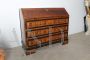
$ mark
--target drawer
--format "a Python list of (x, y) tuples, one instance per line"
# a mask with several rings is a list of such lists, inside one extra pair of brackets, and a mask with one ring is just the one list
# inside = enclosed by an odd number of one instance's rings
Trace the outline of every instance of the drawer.
[(26, 35), (27, 37), (38, 36), (46, 34), (48, 34), (48, 30), (36, 30), (38, 31), (26, 32)]
[(68, 26), (62, 26), (64, 27), (60, 27), (53, 29), (51, 30), (54, 30), (56, 32), (64, 31), (68, 31)]
[(46, 25), (54, 25), (54, 20), (46, 20)]
[(31, 39), (27, 39), (27, 43), (29, 47), (30, 46), (37, 45), (39, 41), (42, 43), (44, 43), (49, 42), (49, 38), (53, 43), (54, 40), (54, 42), (61, 39), (62, 38), (66, 39), (68, 36), (65, 32), (64, 37), (61, 36), (61, 34), (51, 36), (42, 38), (36, 39), (38, 40)]
[(28, 39), (26, 42), (28, 46), (30, 46), (37, 45), (37, 41), (36, 40), (32, 40)]
[(55, 21), (55, 24), (63, 24), (68, 23), (68, 19), (57, 19), (57, 21)]
[(27, 44), (28, 46), (32, 46), (37, 45), (39, 41), (42, 43), (44, 43), (49, 42), (49, 38), (51, 38), (52, 41), (52, 37), (55, 37), (55, 38), (59, 39), (59, 36), (54, 36), (50, 37), (52, 36), (48, 37), (46, 37), (38, 39), (36, 40), (38, 41), (31, 39), (33, 40), (29, 39), (27, 40)]
[[(67, 31), (68, 27), (66, 26), (62, 27), (57, 27), (46, 29), (39, 30), (35, 30), (31, 32), (27, 31), (26, 34), (27, 37), (37, 36), (48, 34), (49, 34), (49, 30), (51, 33), (60, 32), (61, 30), (66, 31)], [(32, 35), (33, 36), (31, 36), (31, 35)]]
[(43, 21), (39, 21), (27, 22), (26, 25), (27, 29), (35, 27), (45, 26), (46, 24), (46, 20), (41, 20)]
[[(38, 40), (39, 41), (42, 43), (44, 43), (49, 42), (49, 38), (53, 43), (54, 40), (54, 42), (58, 40), (61, 40), (62, 36), (60, 35), (54, 35), (52, 36), (46, 37), (37, 39), (37, 41), (33, 39), (27, 39), (27, 45), (29, 46), (33, 46), (38, 44)], [(64, 34), (64, 39), (65, 39), (69, 36), (67, 34)]]
[(43, 20), (37, 21), (27, 22), (26, 25), (27, 29), (35, 27), (48, 26), (49, 25), (62, 24), (68, 23), (68, 19), (56, 19), (52, 20)]

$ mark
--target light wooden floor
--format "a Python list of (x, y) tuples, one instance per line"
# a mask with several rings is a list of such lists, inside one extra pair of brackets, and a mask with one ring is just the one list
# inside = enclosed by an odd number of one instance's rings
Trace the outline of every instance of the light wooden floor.
[(29, 56), (24, 55), (24, 52), (22, 48), (21, 47), (17, 47), (12, 49), (7, 49), (6, 52), (6, 60), (90, 60), (90, 36), (85, 36), (84, 33), (80, 33), (76, 34), (69, 36), (69, 43), (67, 45), (63, 45), (63, 46), (60, 44), (54, 44), (54, 45), (50, 47), (46, 47), (38, 49), (36, 53)]

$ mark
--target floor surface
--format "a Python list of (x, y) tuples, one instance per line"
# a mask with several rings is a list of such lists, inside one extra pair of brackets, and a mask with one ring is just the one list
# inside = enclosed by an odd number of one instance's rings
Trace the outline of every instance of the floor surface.
[(90, 36), (87, 36), (83, 33), (79, 33), (77, 34), (76, 34), (69, 36), (69, 43), (65, 45), (61, 45), (60, 43), (55, 44), (49, 47), (48, 46), (46, 47), (41, 48), (37, 49), (36, 53), (31, 55), (26, 56), (24, 53), (23, 49), (21, 48), (23, 47), (16, 47), (12, 49), (7, 49), (6, 52), (6, 60), (90, 60)]

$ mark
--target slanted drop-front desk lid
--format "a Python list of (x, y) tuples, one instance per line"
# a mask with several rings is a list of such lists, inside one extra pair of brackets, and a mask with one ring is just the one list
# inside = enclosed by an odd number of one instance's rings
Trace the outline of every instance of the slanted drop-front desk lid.
[(50, 17), (53, 18), (51, 17), (55, 18), (53, 17), (65, 18), (69, 17), (69, 16), (66, 10), (64, 9), (66, 8), (21, 8), (21, 11), (23, 15), (23, 18), (27, 20), (29, 19), (38, 18), (46, 18)]

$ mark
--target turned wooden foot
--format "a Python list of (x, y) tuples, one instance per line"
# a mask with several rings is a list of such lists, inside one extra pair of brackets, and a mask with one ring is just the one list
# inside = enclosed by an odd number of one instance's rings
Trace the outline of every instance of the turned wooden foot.
[(63, 45), (68, 44), (68, 41), (65, 41), (61, 44)]
[(34, 54), (36, 51), (36, 49), (32, 49), (34, 50), (26, 50), (25, 54), (26, 52), (26, 55)]

